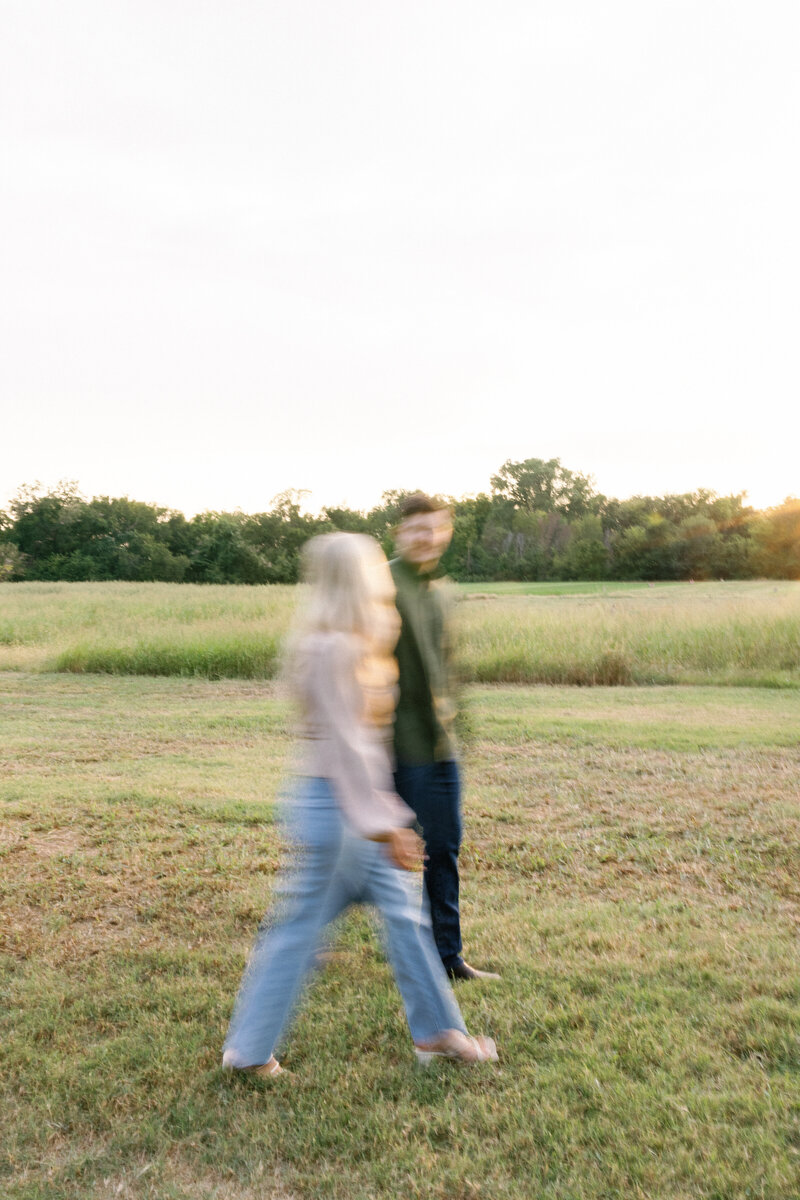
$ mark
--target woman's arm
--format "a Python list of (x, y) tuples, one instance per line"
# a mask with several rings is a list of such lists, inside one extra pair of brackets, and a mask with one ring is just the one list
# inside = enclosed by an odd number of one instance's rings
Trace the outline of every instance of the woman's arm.
[[(392, 843), (393, 836), (414, 821), (413, 814), (393, 791), (388, 762), (382, 762), (383, 751), (370, 736), (362, 716), (363, 696), (356, 674), (361, 651), (359, 642), (353, 637), (341, 634), (321, 635), (308, 666), (306, 678), (306, 701), (327, 747), (327, 773), (346, 819), (362, 837)], [(412, 854), (406, 838), (404, 850), (397, 842), (398, 856), (407, 859)]]

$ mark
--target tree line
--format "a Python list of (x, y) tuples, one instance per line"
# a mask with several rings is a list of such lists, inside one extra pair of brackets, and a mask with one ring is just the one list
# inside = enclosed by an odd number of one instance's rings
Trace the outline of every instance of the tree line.
[[(758, 511), (744, 503), (744, 494), (722, 496), (705, 489), (685, 494), (617, 500), (598, 493), (590, 476), (564, 468), (559, 459), (507, 461), (491, 479), (491, 492), (450, 500), (455, 534), (442, 566), (456, 580), (681, 580), (769, 578), (800, 579), (800, 499), (789, 498), (779, 507)], [(333, 530), (362, 531), (378, 539), (388, 554), (392, 554), (392, 533), (405, 491), (388, 491), (369, 512), (327, 506), (316, 516), (302, 510), (303, 492), (281, 492), (264, 513), (205, 512), (188, 519), (181, 512), (124, 497), (84, 499), (75, 483), (63, 482), (53, 489), (24, 485), (0, 517), (0, 580), (118, 580), (256, 584), (297, 582), (301, 547), (312, 535)]]

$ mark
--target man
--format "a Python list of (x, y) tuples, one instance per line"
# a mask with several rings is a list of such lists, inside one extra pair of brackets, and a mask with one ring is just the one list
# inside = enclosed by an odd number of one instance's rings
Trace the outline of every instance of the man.
[(460, 927), (458, 858), (462, 829), (459, 774), (453, 725), (455, 706), (451, 697), (445, 607), (436, 579), (439, 562), (452, 537), (452, 519), (448, 508), (441, 502), (418, 492), (404, 499), (395, 539), (399, 557), (389, 563), (397, 590), (396, 603), (403, 623), (396, 651), (399, 669), (399, 697), (395, 721), (396, 787), (400, 796), (416, 814), (425, 844), (426, 857), (424, 877), (436, 945), (449, 976), (454, 979), (500, 978), (492, 973), (480, 971), (463, 961)]

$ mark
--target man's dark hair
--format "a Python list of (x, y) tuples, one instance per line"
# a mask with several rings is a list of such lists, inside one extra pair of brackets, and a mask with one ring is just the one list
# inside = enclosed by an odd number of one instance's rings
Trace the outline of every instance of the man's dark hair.
[(415, 492), (405, 497), (400, 504), (400, 517), (401, 521), (418, 514), (426, 514), (450, 511), (449, 506), (443, 499), (437, 496), (432, 497), (422, 492)]

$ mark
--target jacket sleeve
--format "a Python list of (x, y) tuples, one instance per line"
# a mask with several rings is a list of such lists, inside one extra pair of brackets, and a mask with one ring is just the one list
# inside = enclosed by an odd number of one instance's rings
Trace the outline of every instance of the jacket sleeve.
[(362, 715), (363, 696), (356, 675), (359, 648), (352, 638), (334, 635), (324, 639), (307, 680), (308, 698), (318, 717), (320, 727), (327, 737), (329, 749), (329, 777), (338, 802), (347, 821), (361, 837), (369, 838), (388, 833), (391, 829), (412, 824), (414, 819), (413, 813), (394, 792), (388, 764), (383, 748), (369, 736)]

